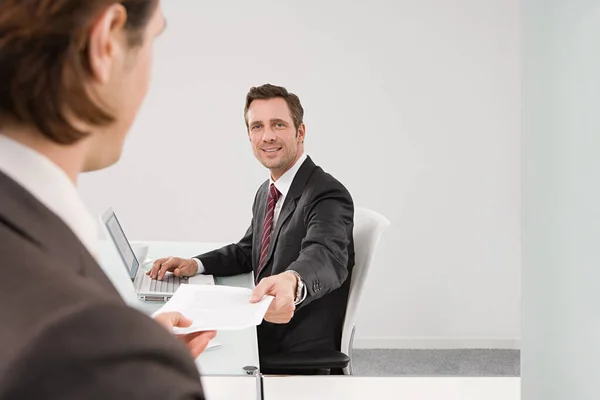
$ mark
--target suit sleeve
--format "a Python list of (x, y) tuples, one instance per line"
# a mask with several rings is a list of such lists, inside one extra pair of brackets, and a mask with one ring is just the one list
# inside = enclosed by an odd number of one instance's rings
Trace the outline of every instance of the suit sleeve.
[(204, 399), (199, 373), (186, 347), (157, 323), (146, 316), (124, 305), (106, 304), (85, 308), (73, 313), (55, 318), (40, 332), (10, 373), (19, 375), (10, 381), (15, 382), (8, 390), (6, 398), (33, 398), (88, 399), (134, 400), (139, 399)]
[(229, 276), (252, 272), (252, 253), (253, 231), (253, 221), (241, 240), (237, 243), (228, 245), (216, 250), (195, 257), (201, 261), (205, 269), (204, 273), (217, 276)]
[(252, 256), (254, 217), (260, 193), (264, 192), (267, 181), (256, 192), (253, 205), (253, 216), (250, 225), (242, 239), (237, 243), (228, 245), (216, 250), (194, 257), (201, 261), (205, 269), (204, 273), (216, 276), (230, 276), (253, 272)]
[(346, 189), (341, 184), (330, 188), (318, 195), (305, 209), (307, 231), (301, 245), (301, 249), (298, 259), (287, 268), (298, 272), (304, 280), (308, 293), (306, 299), (299, 305), (301, 307), (337, 289), (344, 283), (348, 276), (348, 249), (353, 228), (353, 222), (354, 208), (352, 198)]

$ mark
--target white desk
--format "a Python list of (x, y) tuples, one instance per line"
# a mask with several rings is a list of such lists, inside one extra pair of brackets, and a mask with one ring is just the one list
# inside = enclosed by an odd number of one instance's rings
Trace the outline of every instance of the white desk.
[(292, 377), (264, 376), (263, 381), (263, 394), (265, 400), (303, 400), (307, 399), (316, 400), (363, 400), (367, 399), (435, 400), (520, 400), (520, 378), (486, 378), (480, 377), (472, 378), (436, 377), (368, 377), (346, 376), (300, 376)]
[[(208, 349), (196, 359), (196, 363), (202, 375), (247, 375), (242, 367), (249, 366), (259, 367), (258, 345), (255, 327), (237, 331), (219, 331), (215, 340), (223, 345)], [(99, 258), (103, 269), (127, 303), (132, 306), (148, 314), (154, 313), (163, 304), (144, 303), (138, 299), (128, 274), (115, 248), (111, 242), (106, 241), (101, 243)], [(220, 243), (180, 243), (158, 242), (143, 242), (150, 245), (148, 256), (154, 259), (168, 256), (191, 257), (219, 247)], [(245, 274), (231, 277), (217, 278), (215, 283), (223, 285), (253, 288), (253, 280), (251, 274)]]
[(231, 376), (225, 377), (207, 376), (202, 378), (202, 384), (205, 396), (207, 400), (261, 400), (258, 393), (259, 377), (236, 377)]

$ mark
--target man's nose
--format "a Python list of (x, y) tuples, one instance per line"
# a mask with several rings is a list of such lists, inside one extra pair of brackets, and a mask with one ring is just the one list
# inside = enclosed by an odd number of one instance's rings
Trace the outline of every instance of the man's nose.
[(270, 128), (265, 128), (263, 134), (263, 141), (267, 142), (271, 142), (275, 141), (276, 137), (275, 132)]

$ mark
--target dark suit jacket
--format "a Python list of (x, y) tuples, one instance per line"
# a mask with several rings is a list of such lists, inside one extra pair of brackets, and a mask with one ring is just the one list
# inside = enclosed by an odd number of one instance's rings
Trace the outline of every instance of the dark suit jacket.
[[(351, 273), (354, 263), (353, 224), (354, 208), (351, 196), (342, 184), (319, 167), (308, 157), (298, 171), (283, 204), (280, 215), (272, 231), (269, 251), (263, 268), (258, 278), (279, 274), (289, 269), (295, 270), (302, 276), (308, 291), (307, 297), (297, 308), (293, 319), (287, 324), (273, 324), (264, 321), (258, 328), (260, 354), (288, 351), (301, 351), (327, 349), (340, 349), (342, 328), (347, 300)], [(254, 201), (252, 222), (244, 237), (239, 242), (197, 257), (202, 261), (207, 273), (217, 276), (235, 275), (252, 271), (256, 274), (259, 261), (263, 222), (265, 215), (269, 181), (265, 181), (259, 188)]]
[(0, 269), (2, 273), (0, 286), (0, 399), (204, 399), (198, 372), (185, 347), (154, 321), (124, 304), (120, 297), (97, 263), (74, 234), (61, 220), (18, 184), (0, 172)]

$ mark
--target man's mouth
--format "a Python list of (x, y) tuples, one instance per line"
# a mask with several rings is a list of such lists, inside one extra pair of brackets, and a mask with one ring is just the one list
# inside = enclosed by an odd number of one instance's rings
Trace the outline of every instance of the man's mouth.
[(280, 148), (282, 147), (276, 147), (272, 148), (264, 148), (261, 150), (267, 153), (274, 153), (282, 149)]

